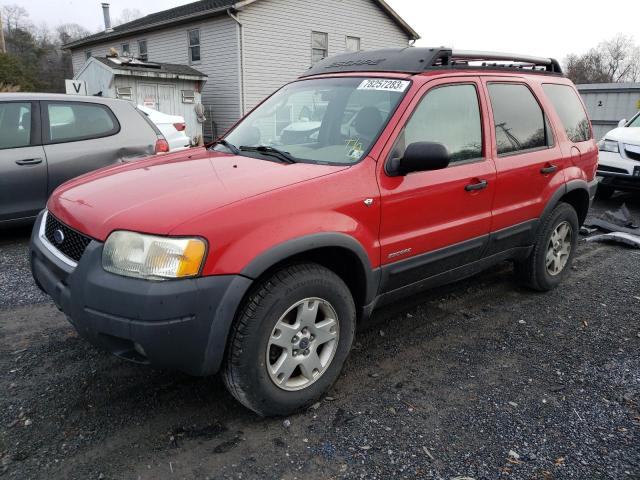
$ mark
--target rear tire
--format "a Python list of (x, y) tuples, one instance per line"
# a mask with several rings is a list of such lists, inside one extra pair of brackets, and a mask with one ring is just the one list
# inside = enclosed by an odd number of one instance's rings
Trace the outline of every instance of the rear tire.
[(579, 227), (577, 213), (573, 207), (565, 203), (559, 203), (547, 218), (543, 225), (539, 229), (533, 249), (528, 258), (515, 264), (516, 276), (521, 284), (538, 291), (548, 291), (553, 289), (562, 281), (569, 271), (576, 249)]
[(231, 331), (223, 373), (223, 379), (229, 391), (240, 403), (262, 416), (280, 416), (290, 414), (315, 402), (328, 390), (338, 377), (350, 351), (355, 331), (356, 313), (354, 302), (348, 287), (335, 273), (319, 265), (309, 263), (284, 267), (259, 283), (254, 289), (239, 312)]
[(601, 184), (598, 184), (595, 197), (600, 200), (607, 200), (611, 198), (615, 192), (615, 188), (599, 183)]

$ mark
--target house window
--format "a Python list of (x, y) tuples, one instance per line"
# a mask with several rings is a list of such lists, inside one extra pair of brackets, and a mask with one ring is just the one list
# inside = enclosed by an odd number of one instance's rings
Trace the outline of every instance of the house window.
[(320, 32), (312, 32), (312, 64), (314, 64), (328, 56), (328, 34)]
[(182, 103), (195, 103), (195, 91), (193, 90), (183, 90), (181, 91), (182, 95)]
[(200, 29), (195, 29), (188, 32), (189, 44), (189, 59), (190, 63), (199, 62), (201, 58), (200, 51)]
[(86, 60), (89, 60), (92, 56), (92, 52), (91, 50), (87, 50), (86, 52), (85, 50), (85, 56)]
[(138, 58), (143, 61), (147, 61), (148, 59), (147, 45), (147, 41), (145, 40), (139, 40), (138, 43)]
[(360, 38), (356, 37), (347, 36), (346, 39), (346, 51), (349, 52), (359, 52), (361, 49), (361, 42)]
[(132, 100), (132, 87), (117, 87), (116, 90), (116, 95), (118, 99)]
[(129, 43), (125, 43), (121, 45), (122, 56), (129, 56), (130, 54), (130, 45)]

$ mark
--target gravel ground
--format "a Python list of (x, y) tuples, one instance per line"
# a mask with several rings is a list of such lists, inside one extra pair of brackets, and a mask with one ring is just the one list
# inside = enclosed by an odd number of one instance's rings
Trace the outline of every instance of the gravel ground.
[[(507, 263), (471, 279), (432, 291), (378, 312), (367, 329), (361, 333), (343, 374), (328, 396), (309, 410), (286, 419), (261, 419), (241, 407), (226, 393), (219, 378), (202, 379), (131, 365), (98, 351), (79, 338), (60, 313), (33, 285), (27, 267), (27, 230), (0, 233), (0, 478), (129, 479), (283, 478), (288, 479), (368, 478), (499, 479), (640, 479), (640, 251), (619, 246), (581, 242), (571, 276), (559, 289), (547, 294), (537, 294), (515, 287)], [(624, 200), (640, 220), (640, 198), (619, 197), (595, 207), (597, 211), (618, 206)]]

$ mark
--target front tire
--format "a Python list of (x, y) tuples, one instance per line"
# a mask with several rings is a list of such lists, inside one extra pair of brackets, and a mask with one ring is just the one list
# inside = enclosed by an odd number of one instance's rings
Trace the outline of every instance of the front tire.
[(516, 275), (521, 284), (538, 291), (548, 291), (553, 289), (562, 281), (569, 271), (576, 249), (579, 227), (577, 214), (574, 208), (566, 203), (559, 203), (551, 213), (539, 230), (533, 250), (528, 258), (515, 264)]
[(232, 328), (223, 373), (223, 379), (229, 391), (240, 403), (262, 416), (274, 416), (287, 415), (313, 403), (335, 382), (350, 351), (355, 329), (356, 317), (354, 301), (347, 286), (335, 273), (317, 264), (299, 264), (283, 268), (259, 283), (245, 302)]

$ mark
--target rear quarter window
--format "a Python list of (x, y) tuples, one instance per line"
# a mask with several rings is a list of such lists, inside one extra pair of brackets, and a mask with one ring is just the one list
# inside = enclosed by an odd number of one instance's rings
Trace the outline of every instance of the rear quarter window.
[(93, 139), (115, 135), (120, 129), (120, 125), (111, 110), (106, 105), (77, 102), (48, 102), (46, 109), (49, 143), (59, 143)]
[(552, 84), (543, 84), (543, 90), (553, 105), (561, 121), (569, 139), (575, 143), (583, 142), (592, 139), (590, 123), (583, 106), (574, 89), (568, 85)]

